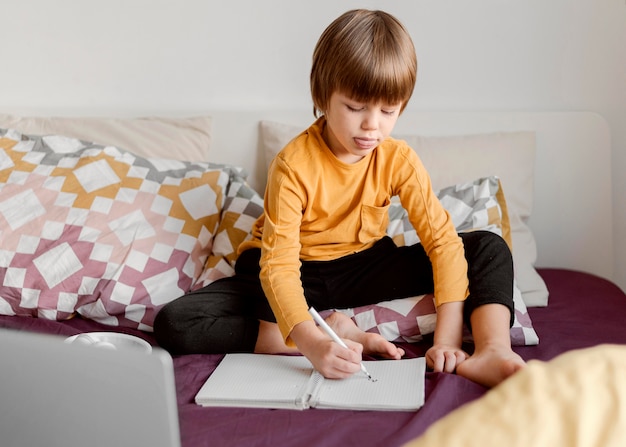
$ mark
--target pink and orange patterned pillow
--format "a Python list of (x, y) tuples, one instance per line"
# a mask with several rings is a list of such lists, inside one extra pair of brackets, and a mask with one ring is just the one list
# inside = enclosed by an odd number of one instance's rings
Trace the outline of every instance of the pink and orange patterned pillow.
[(0, 303), (0, 314), (66, 319), (76, 314), (111, 325), (151, 330), (154, 316), (161, 306), (189, 291), (199, 277), (212, 248), (213, 238), (219, 223), (230, 171), (221, 165), (144, 158), (114, 147), (95, 144), (57, 135), (31, 136), (12, 130), (0, 130)]

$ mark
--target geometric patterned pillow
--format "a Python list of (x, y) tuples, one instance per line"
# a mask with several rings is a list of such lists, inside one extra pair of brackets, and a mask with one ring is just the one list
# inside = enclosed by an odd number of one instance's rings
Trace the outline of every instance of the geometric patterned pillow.
[[(441, 189), (436, 194), (444, 208), (449, 212), (457, 232), (465, 232), (479, 229), (493, 232), (503, 237), (509, 246), (512, 247), (510, 227), (506, 202), (500, 181), (497, 177), (491, 176), (478, 179), (472, 182), (455, 185)], [(419, 240), (414, 228), (409, 221), (407, 213), (398, 201), (393, 201), (389, 209), (390, 222), (386, 233), (400, 246), (416, 244)]]
[(61, 136), (28, 136), (13, 130), (0, 130), (0, 314), (33, 316), (51, 319), (67, 319), (77, 313), (105, 324), (151, 330), (154, 316), (163, 305), (189, 291), (200, 274), (211, 249), (214, 234), (218, 224), (230, 171), (221, 165), (144, 158), (114, 147), (99, 145)]
[[(418, 296), (387, 301), (375, 304), (348, 309), (336, 309), (352, 318), (359, 328), (367, 332), (378, 333), (388, 340), (394, 342), (417, 342), (422, 340), (423, 336), (434, 332), (437, 316), (432, 293)], [(514, 291), (514, 302), (515, 316), (514, 323), (510, 330), (511, 345), (516, 346), (535, 345), (539, 343), (537, 334), (533, 327), (519, 288), (515, 284)], [(466, 328), (464, 334), (464, 341), (470, 342), (474, 339)], [(330, 312), (326, 311), (320, 313), (326, 317)]]
[(251, 232), (254, 223), (263, 212), (263, 198), (246, 182), (245, 176), (233, 174), (230, 178), (219, 225), (216, 231), (211, 254), (207, 260), (204, 270), (193, 288), (194, 290), (205, 286), (218, 279), (234, 275), (234, 267), (237, 256), (237, 249), (242, 242), (252, 238)]
[[(474, 181), (445, 188), (435, 193), (443, 206), (448, 210), (458, 232), (465, 232), (479, 229), (491, 231), (502, 236), (511, 248), (510, 229), (506, 203), (499, 179), (495, 177), (485, 177)], [(421, 296), (399, 299), (366, 306), (338, 310), (352, 318), (363, 331), (379, 333), (389, 341), (405, 341), (409, 342), (421, 340), (423, 335), (433, 333), (436, 321), (436, 311), (431, 293)], [(516, 282), (514, 282), (514, 304), (515, 310), (514, 323), (510, 331), (512, 346), (537, 345), (539, 340)], [(392, 201), (389, 210), (389, 222), (387, 233), (398, 246), (415, 244), (420, 241), (408, 218), (407, 213), (398, 201)], [(471, 342), (471, 336), (466, 331), (465, 340)]]

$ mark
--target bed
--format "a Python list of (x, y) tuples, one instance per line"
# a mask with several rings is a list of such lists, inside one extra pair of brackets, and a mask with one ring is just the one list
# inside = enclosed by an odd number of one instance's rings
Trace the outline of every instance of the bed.
[[(262, 207), (261, 194), (268, 160), (287, 140), (311, 121), (310, 111), (214, 111), (198, 118), (112, 119), (1, 116), (0, 197), (0, 327), (68, 336), (89, 331), (116, 331), (138, 336), (155, 345), (150, 325), (158, 308), (182, 292), (231, 273), (235, 246), (249, 236), (247, 230)], [(597, 114), (581, 112), (405, 112), (395, 133), (410, 142), (422, 157), (433, 178), (433, 184), (452, 211), (461, 232), (483, 227), (501, 234), (512, 246), (516, 272), (516, 323), (511, 332), (514, 349), (525, 359), (549, 364), (562, 355), (608, 344), (626, 345), (626, 330), (621, 322), (626, 311), (626, 294), (610, 280), (613, 268), (611, 215), (610, 146), (606, 124)], [(306, 411), (205, 408), (194, 404), (194, 395), (219, 363), (220, 355), (187, 355), (174, 358), (182, 446), (245, 445), (401, 445), (416, 440), (470, 404), (481, 403), (492, 391), (455, 375), (426, 372), (426, 403), (418, 412), (366, 412), (323, 410)], [(418, 312), (419, 325), (402, 325), (402, 316), (388, 314), (389, 304), (345, 311), (356, 319), (366, 311), (375, 318), (367, 330), (377, 330), (402, 345), (409, 357), (423, 356), (432, 340), (433, 309), (413, 306), (411, 318)], [(390, 234), (397, 243), (413, 243), (414, 237), (404, 223), (401, 206), (390, 215)], [(511, 439), (526, 428), (521, 420), (508, 428)], [(480, 201), (454, 192), (481, 190)], [(132, 209), (137, 198), (157, 205)], [(10, 213), (24, 204), (31, 214)], [(157, 162), (149, 156), (167, 157), (175, 160)], [(472, 351), (471, 339), (467, 337), (466, 349)]]

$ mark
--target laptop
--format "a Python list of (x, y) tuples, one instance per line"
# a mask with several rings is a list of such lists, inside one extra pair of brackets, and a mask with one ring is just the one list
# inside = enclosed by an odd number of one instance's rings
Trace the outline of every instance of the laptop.
[(10, 330), (0, 330), (0, 445), (8, 447), (118, 447), (123, 446), (180, 447), (180, 437), (176, 395), (172, 358), (163, 350), (154, 347), (151, 353), (132, 350), (112, 350), (64, 343), (65, 337)]

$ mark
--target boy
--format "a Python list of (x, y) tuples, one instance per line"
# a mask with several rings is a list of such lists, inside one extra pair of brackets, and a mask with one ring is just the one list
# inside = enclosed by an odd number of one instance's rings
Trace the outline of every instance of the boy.
[[(494, 386), (524, 366), (523, 360), (511, 350), (509, 328), (512, 321), (513, 264), (509, 249), (500, 237), (484, 231), (458, 235), (449, 217), (432, 191), (429, 177), (415, 152), (405, 143), (388, 137), (414, 90), (417, 68), (414, 46), (405, 28), (392, 16), (381, 11), (352, 10), (337, 18), (322, 34), (315, 49), (311, 73), (311, 91), (317, 120), (283, 149), (270, 166), (263, 214), (255, 224), (252, 240), (241, 245), (234, 277), (222, 279), (165, 306), (156, 318), (154, 329), (158, 342), (173, 353), (253, 351), (260, 353), (301, 352), (327, 378), (344, 378), (359, 371), (362, 353), (399, 360), (405, 352), (379, 335), (361, 332), (344, 314), (334, 313), (326, 320), (346, 342), (348, 349), (331, 341), (315, 324), (308, 313), (309, 306), (322, 309), (355, 307), (434, 291), (438, 313), (433, 345), (426, 353), (427, 365), (435, 371), (455, 372), (487, 386)], [(390, 199), (397, 194), (422, 242), (410, 247), (398, 247), (385, 235)], [(470, 358), (461, 348), (463, 319), (472, 329), (476, 350)]]

